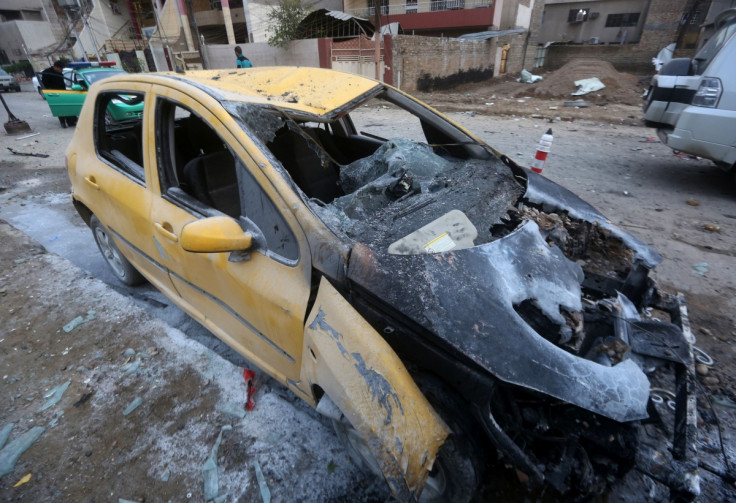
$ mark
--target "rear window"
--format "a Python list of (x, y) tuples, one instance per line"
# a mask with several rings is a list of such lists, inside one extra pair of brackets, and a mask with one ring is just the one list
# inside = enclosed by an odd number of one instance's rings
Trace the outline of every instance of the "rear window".
[(702, 75), (712, 60), (725, 45), (736, 33), (736, 22), (726, 26), (716, 32), (696, 55), (694, 59), (696, 75)]

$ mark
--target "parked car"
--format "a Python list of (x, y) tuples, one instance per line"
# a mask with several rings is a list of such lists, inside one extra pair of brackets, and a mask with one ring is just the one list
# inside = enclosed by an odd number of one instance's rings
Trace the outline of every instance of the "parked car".
[[(116, 67), (116, 62), (79, 62), (75, 63), (69, 63), (69, 67), (62, 70), (67, 86), (66, 90), (43, 89), (43, 94), (48, 103), (53, 117), (75, 117), (79, 115), (88, 92), (90, 86), (95, 82), (117, 75), (128, 73), (121, 69)], [(142, 104), (121, 95), (116, 100), (112, 100), (109, 105), (106, 120), (120, 121), (140, 117), (143, 108)]]
[[(576, 498), (597, 494), (633, 466), (670, 484), (672, 493), (689, 500), (698, 492), (692, 340), (683, 299), (659, 292), (648, 275), (661, 256), (564, 188), (516, 164), (441, 114), (393, 87), (355, 75), (315, 68), (263, 67), (254, 69), (116, 75), (92, 85), (66, 156), (74, 206), (92, 231), (100, 251), (120, 281), (132, 286), (146, 279), (209, 330), (331, 420), (353, 459), (383, 477), (399, 501), (468, 501), (481, 482), (486, 459), (502, 457), (512, 477)], [(403, 135), (385, 139), (376, 120), (359, 126), (354, 111), (365, 106), (394, 109)], [(123, 94), (142, 102), (143, 114), (134, 121), (106, 122), (108, 106)], [(649, 395), (674, 383), (677, 391), (675, 417)], [(669, 440), (658, 425), (642, 424), (655, 410), (674, 422)], [(662, 311), (663, 322), (645, 315), (653, 305)]]
[(20, 85), (18, 81), (14, 76), (9, 74), (4, 70), (0, 68), (0, 90), (4, 91), (8, 91), (13, 90), (18, 92), (22, 91)]
[(736, 67), (732, 64), (736, 56), (736, 9), (728, 9), (717, 16), (715, 23), (717, 30), (692, 60), (688, 58), (676, 58), (667, 63), (653, 79), (645, 106), (645, 119), (648, 126), (656, 128), (662, 142), (675, 150), (710, 159), (724, 169), (732, 172), (736, 181), (736, 90)]

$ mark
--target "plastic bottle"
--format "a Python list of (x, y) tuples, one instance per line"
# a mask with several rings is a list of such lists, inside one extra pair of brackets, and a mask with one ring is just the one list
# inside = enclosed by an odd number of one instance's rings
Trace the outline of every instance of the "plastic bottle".
[(534, 160), (531, 166), (532, 171), (541, 174), (548, 154), (550, 150), (553, 139), (551, 127), (545, 134), (543, 134), (538, 145)]

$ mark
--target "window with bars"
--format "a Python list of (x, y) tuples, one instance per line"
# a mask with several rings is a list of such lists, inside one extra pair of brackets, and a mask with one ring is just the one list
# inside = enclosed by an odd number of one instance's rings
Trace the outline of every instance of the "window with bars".
[[(380, 0), (380, 11), (381, 15), (389, 15), (389, 0)], [(369, 16), (375, 16), (375, 0), (368, 0), (368, 12)]]
[(605, 27), (629, 27), (636, 26), (640, 17), (640, 13), (621, 13), (619, 14), (609, 14), (607, 17)]

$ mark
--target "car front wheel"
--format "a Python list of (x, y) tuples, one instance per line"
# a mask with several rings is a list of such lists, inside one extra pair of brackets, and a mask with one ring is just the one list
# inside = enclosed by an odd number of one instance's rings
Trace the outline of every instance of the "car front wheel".
[[(460, 406), (459, 400), (434, 378), (417, 378), (417, 383), (427, 398), (452, 431), (440, 449), (418, 500), (419, 503), (462, 503), (470, 501), (480, 484), (484, 463), (484, 459), (480, 446), (473, 439), (473, 429), (467, 418), (457, 416), (458, 411), (466, 411), (467, 407)], [(360, 468), (382, 477), (380, 466), (357, 430), (343, 417), (341, 421), (333, 420), (333, 426), (338, 437), (347, 450), (349, 455)]]
[(97, 217), (93, 215), (90, 221), (90, 225), (94, 238), (101, 253), (110, 267), (112, 271), (119, 281), (130, 286), (134, 286), (142, 283), (145, 279), (122, 254), (113, 239), (109, 232), (101, 223)]

